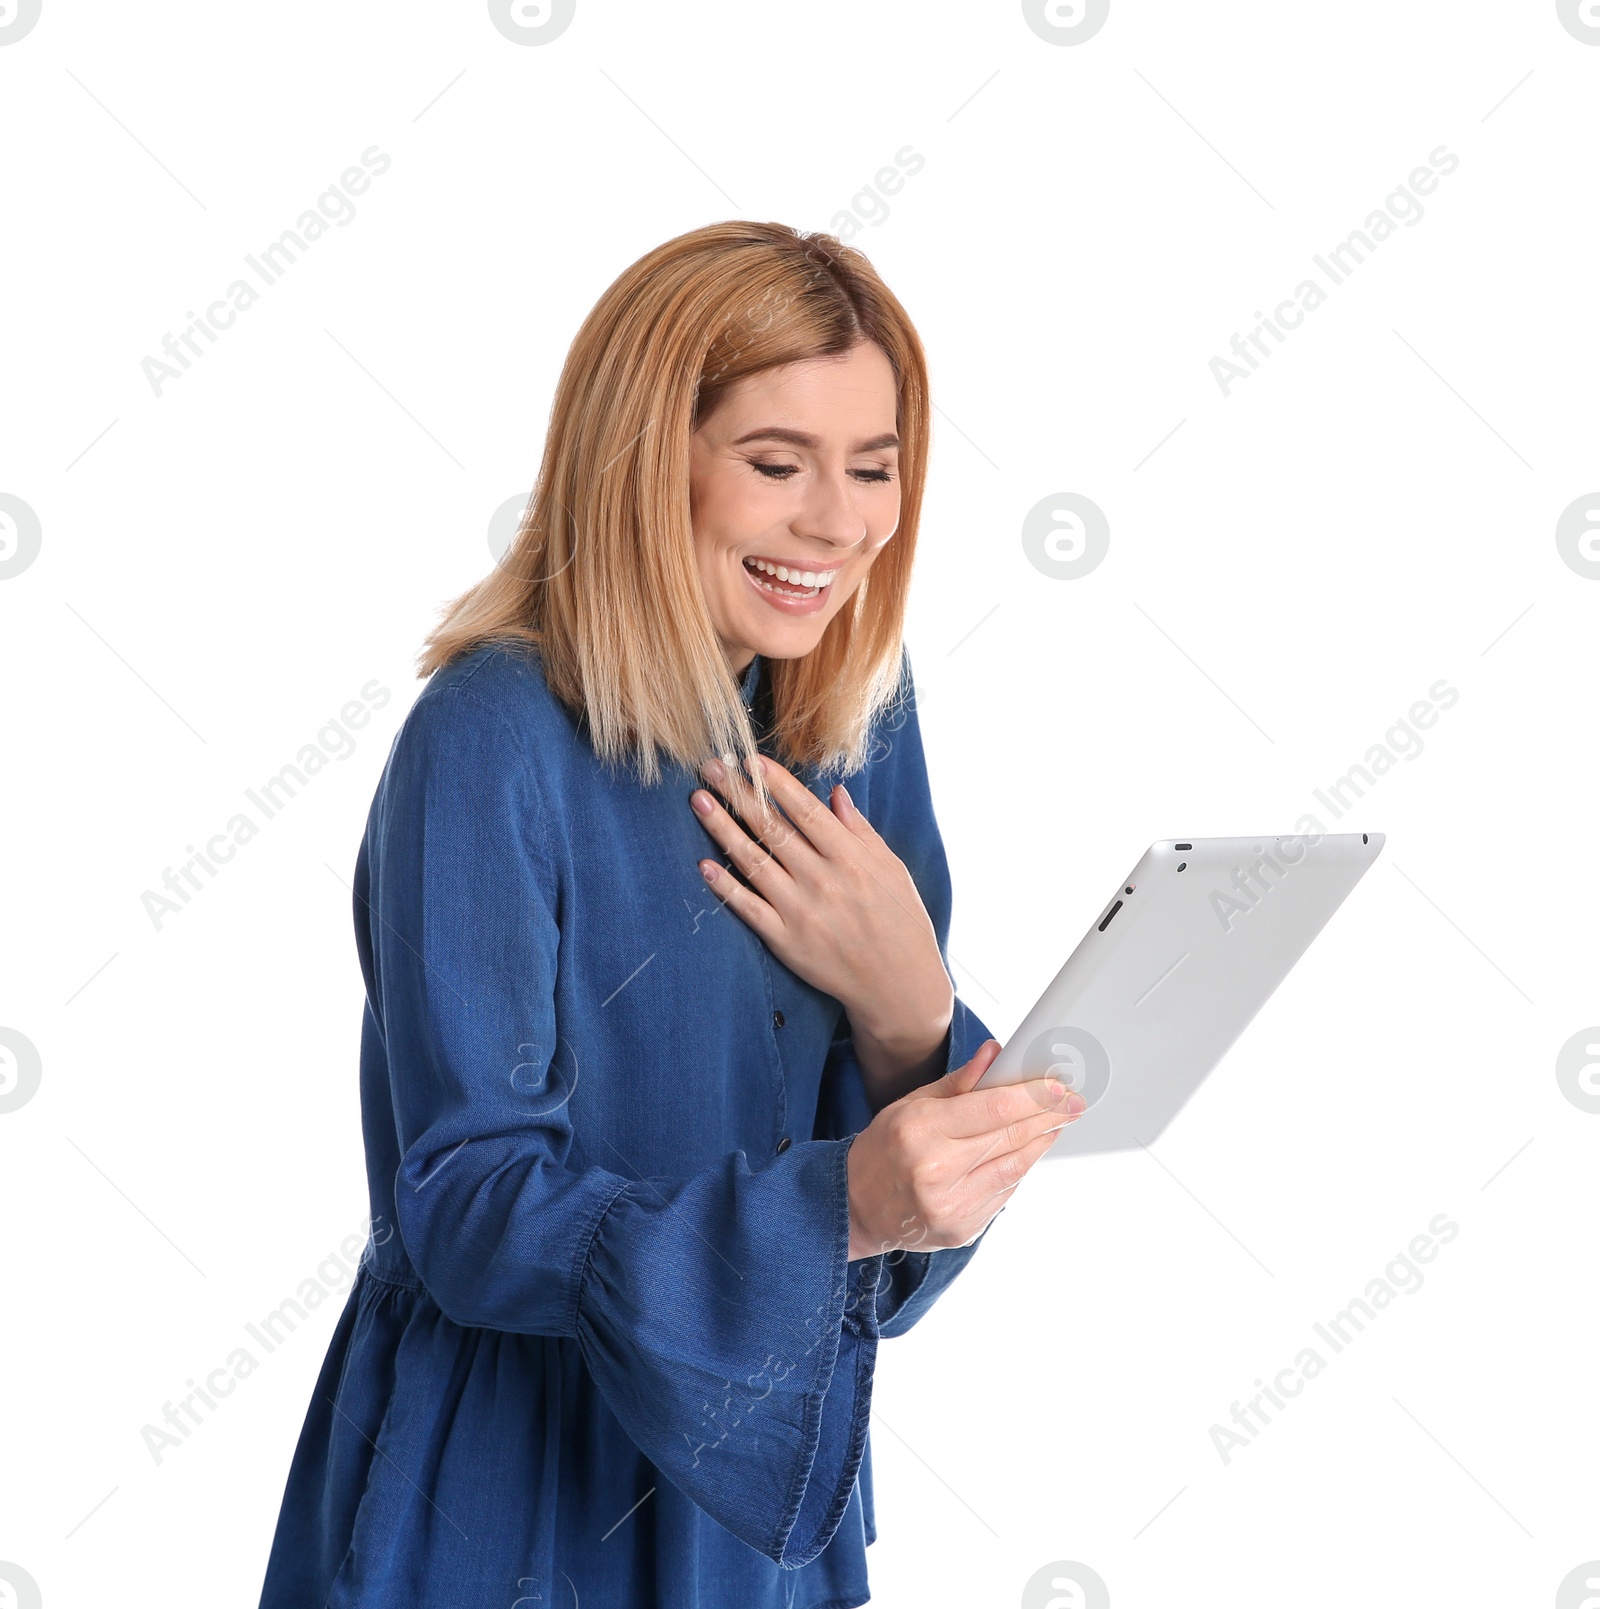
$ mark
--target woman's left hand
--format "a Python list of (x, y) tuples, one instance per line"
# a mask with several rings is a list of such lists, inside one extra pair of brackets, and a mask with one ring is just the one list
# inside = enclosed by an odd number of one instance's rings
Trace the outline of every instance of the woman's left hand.
[(690, 800), (707, 831), (750, 886), (746, 887), (713, 859), (700, 861), (703, 876), (721, 900), (753, 930), (786, 967), (845, 1006), (865, 1077), (891, 1099), (901, 1091), (894, 1087), (943, 1073), (942, 1061), (935, 1063), (951, 1020), (954, 996), (931, 921), (907, 869), (854, 804), (843, 785), (835, 785), (827, 806), (778, 762), (762, 756), (764, 781), (781, 810), (763, 808), (745, 777), (714, 760), (702, 768), (702, 776), (729, 799), (750, 831), (706, 789), (696, 789)]

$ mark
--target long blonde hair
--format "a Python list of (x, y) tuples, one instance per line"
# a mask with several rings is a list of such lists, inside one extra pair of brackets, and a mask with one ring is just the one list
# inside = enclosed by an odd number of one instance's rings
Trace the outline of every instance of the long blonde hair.
[(648, 784), (660, 780), (662, 755), (694, 770), (709, 753), (755, 758), (755, 735), (706, 608), (696, 566), (689, 509), (689, 437), (736, 381), (779, 365), (843, 353), (864, 339), (882, 348), (896, 374), (901, 502), (898, 529), (810, 654), (772, 662), (774, 737), (787, 762), (851, 772), (863, 763), (872, 716), (894, 695), (927, 460), (929, 403), (925, 353), (908, 315), (862, 254), (828, 234), (799, 232), (781, 224), (729, 221), (694, 230), (661, 244), (627, 268), (601, 296), (572, 343), (557, 385), (539, 475), (516, 536), (496, 569), (448, 606), (417, 661), (424, 677), (490, 640), (516, 640), (537, 648), (551, 692), (584, 717), (595, 752), (610, 763), (632, 759)]

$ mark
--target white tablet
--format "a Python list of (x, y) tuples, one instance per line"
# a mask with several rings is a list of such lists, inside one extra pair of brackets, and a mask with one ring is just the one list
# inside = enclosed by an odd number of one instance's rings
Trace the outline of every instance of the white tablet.
[(1251, 1021), (1377, 856), (1385, 840), (1381, 832), (1328, 835), (1158, 841), (1145, 853), (976, 1087), (1053, 1075), (1086, 1097), (1087, 1109), (1063, 1128), (1045, 1160), (1149, 1144), (1158, 1136)]

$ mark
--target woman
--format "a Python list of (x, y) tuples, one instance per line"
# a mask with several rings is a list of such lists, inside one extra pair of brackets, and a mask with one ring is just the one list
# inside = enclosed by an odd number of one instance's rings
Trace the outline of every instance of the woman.
[(301, 1431), (267, 1572), (262, 1607), (579, 1605), (820, 1609), (868, 1601), (864, 1550), (874, 1533), (866, 1437), (876, 1342), (909, 1329), (964, 1266), (989, 1221), (1082, 1101), (1051, 1079), (973, 1093), (998, 1048), (954, 994), (943, 957), (951, 900), (900, 638), (928, 450), (923, 351), (903, 309), (856, 251), (773, 224), (721, 223), (669, 241), (624, 272), (583, 324), (559, 381), (538, 487), (503, 565), (449, 608), (421, 660), (428, 683), (394, 741), (357, 861), (355, 926), (367, 993), (360, 1074), (374, 1233)]

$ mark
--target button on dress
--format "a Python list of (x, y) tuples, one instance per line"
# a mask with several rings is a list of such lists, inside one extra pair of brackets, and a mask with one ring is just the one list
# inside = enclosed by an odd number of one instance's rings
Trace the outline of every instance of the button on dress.
[[(909, 1330), (972, 1257), (975, 1246), (848, 1261), (847, 1148), (872, 1117), (841, 1004), (786, 969), (704, 883), (696, 862), (718, 852), (686, 801), (698, 779), (675, 766), (653, 787), (595, 757), (579, 720), (548, 691), (535, 650), (492, 643), (433, 675), (394, 739), (356, 860), (355, 927), (366, 992), (359, 1075), (373, 1231), (329, 1349), (291, 1462), (260, 1609), (843, 1609), (868, 1602), (866, 1547), (875, 1537), (867, 1434), (877, 1342)], [(878, 720), (866, 769), (849, 777), (850, 794), (913, 875), (944, 951), (952, 897), (904, 661), (900, 701)], [(948, 1068), (968, 1061), (989, 1032), (959, 998), (945, 1052)], [(770, 722), (770, 685), (759, 657), (742, 683), (760, 731)], [(800, 773), (823, 799), (834, 778)]]

